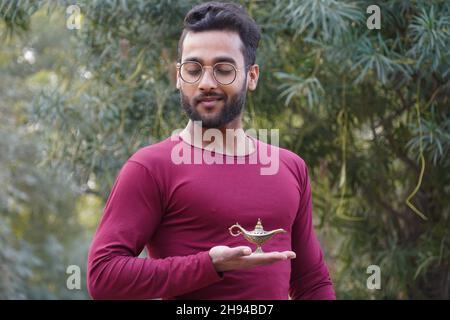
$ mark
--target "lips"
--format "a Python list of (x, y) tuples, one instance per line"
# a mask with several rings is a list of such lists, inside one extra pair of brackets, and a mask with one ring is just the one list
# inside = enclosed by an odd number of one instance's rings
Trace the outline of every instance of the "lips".
[(217, 97), (207, 97), (209, 98), (205, 98), (199, 99), (199, 102), (205, 102), (214, 101), (221, 100), (221, 98)]
[(198, 100), (199, 101), (198, 103), (205, 107), (206, 107), (210, 108), (214, 106), (221, 100), (223, 100), (219, 97), (204, 97)]

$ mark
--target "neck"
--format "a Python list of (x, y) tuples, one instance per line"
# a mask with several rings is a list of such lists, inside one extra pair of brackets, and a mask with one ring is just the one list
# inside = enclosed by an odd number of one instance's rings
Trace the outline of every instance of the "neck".
[(228, 155), (243, 156), (251, 153), (256, 149), (252, 141), (245, 133), (242, 125), (242, 121), (241, 117), (239, 117), (219, 128), (212, 128), (210, 131), (208, 128), (200, 127), (200, 123), (190, 120), (184, 130), (180, 134), (184, 141), (188, 142), (190, 144), (200, 148)]

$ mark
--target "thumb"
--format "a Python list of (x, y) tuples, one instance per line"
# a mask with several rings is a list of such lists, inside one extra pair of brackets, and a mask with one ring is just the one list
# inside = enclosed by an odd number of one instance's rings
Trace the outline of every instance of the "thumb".
[(228, 253), (227, 255), (230, 259), (248, 255), (250, 255), (252, 252), (251, 248), (247, 246), (238, 246), (240, 247), (230, 248)]

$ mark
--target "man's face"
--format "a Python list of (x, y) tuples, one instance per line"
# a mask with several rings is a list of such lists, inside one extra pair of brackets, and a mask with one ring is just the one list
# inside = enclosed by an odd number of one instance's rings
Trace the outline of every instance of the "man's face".
[(225, 62), (233, 64), (237, 70), (236, 79), (231, 84), (223, 85), (217, 82), (214, 78), (212, 68), (205, 68), (203, 74), (198, 82), (192, 84), (184, 82), (180, 77), (180, 72), (177, 73), (177, 87), (180, 91), (182, 106), (189, 118), (194, 121), (201, 121), (204, 128), (221, 128), (241, 114), (245, 103), (246, 91), (255, 89), (258, 75), (257, 65), (247, 74), (241, 48), (243, 44), (238, 34), (234, 32), (222, 31), (206, 31), (195, 33), (191, 32), (187, 33), (183, 42), (182, 63), (188, 61), (195, 61), (204, 66), (209, 66), (213, 67), (216, 63)]

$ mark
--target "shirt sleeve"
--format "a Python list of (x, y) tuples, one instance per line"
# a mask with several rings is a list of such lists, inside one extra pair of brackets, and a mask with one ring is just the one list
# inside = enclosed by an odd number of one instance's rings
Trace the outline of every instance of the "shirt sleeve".
[(138, 257), (157, 228), (162, 217), (163, 211), (161, 192), (157, 182), (149, 170), (141, 164), (132, 160), (128, 160), (123, 167), (115, 182), (104, 209), (103, 216), (95, 234), (89, 251), (88, 260), (87, 280), (88, 290), (93, 299), (155, 299), (181, 295), (201, 288), (221, 280), (221, 276), (215, 270), (208, 252), (204, 251), (193, 255), (169, 257), (164, 259), (142, 258)]
[(301, 188), (302, 190), (300, 203), (296, 218), (293, 225), (292, 234), (292, 249), (296, 254), (296, 259), (291, 260), (291, 273), (289, 294), (292, 300), (298, 300), (306, 299), (315, 300), (332, 300), (336, 299), (333, 287), (320, 245), (314, 230), (312, 218), (312, 196), (307, 164), (302, 160), (300, 176)]

